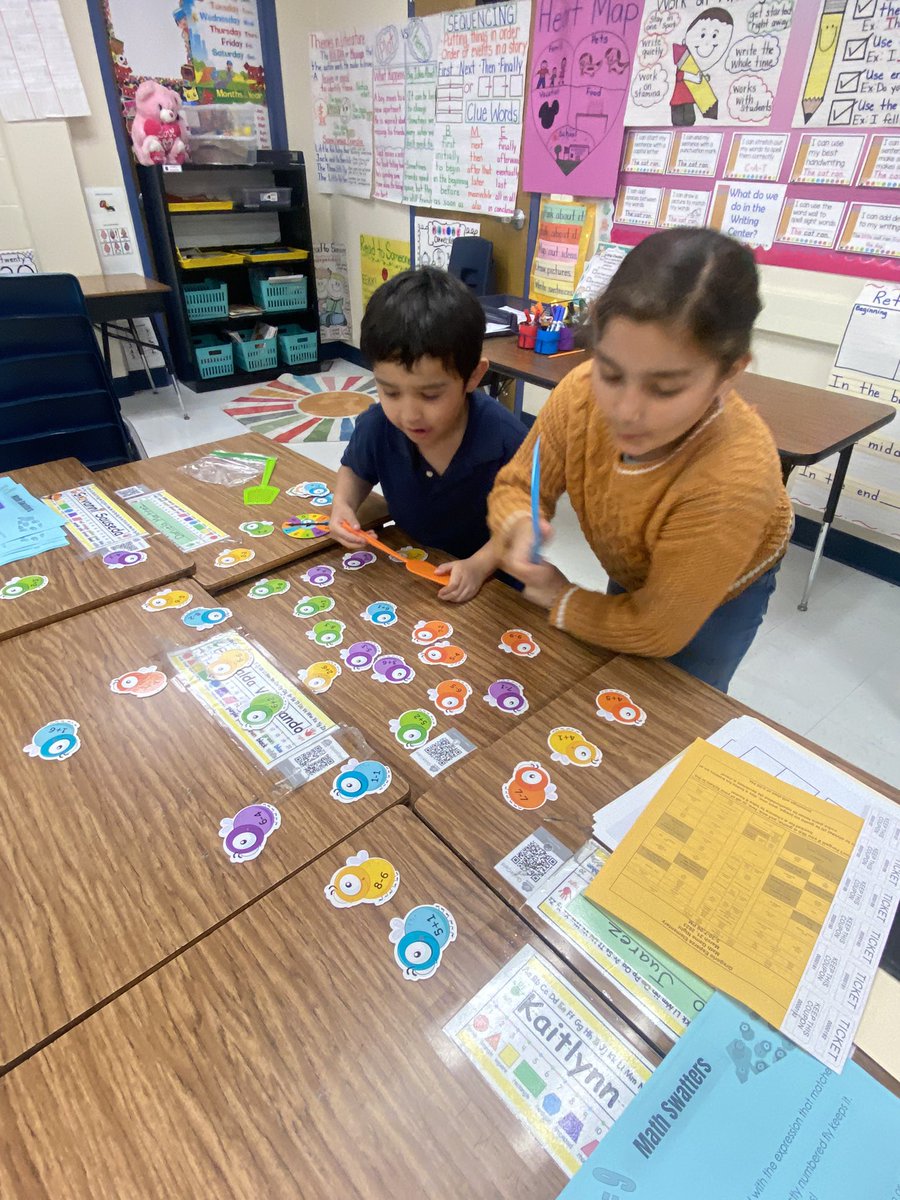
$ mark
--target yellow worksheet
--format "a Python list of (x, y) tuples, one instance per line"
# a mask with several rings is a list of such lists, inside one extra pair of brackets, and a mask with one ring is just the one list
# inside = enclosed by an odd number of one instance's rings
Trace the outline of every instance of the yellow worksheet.
[(747, 1005), (777, 1028), (783, 1023), (864, 823), (860, 817), (782, 781), (700, 739), (687, 752), (585, 892), (589, 899), (643, 934), (701, 978)]

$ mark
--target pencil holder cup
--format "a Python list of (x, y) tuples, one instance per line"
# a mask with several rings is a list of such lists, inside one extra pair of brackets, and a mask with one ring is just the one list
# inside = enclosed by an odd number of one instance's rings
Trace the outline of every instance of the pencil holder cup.
[(560, 331), (544, 330), (539, 330), (537, 335), (535, 347), (535, 352), (539, 354), (549, 355), (557, 352), (559, 348), (560, 335)]
[(573, 328), (568, 326), (563, 326), (559, 332), (559, 339), (558, 348), (559, 352), (563, 352), (570, 351), (574, 348), (575, 332)]
[(518, 327), (518, 347), (523, 349), (534, 350), (538, 329), (536, 325), (530, 325), (526, 323), (520, 323)]

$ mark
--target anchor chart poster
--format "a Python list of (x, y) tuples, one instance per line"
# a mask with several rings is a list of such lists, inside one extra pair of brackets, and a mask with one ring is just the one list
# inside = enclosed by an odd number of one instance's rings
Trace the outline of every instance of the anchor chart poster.
[(626, 102), (640, 25), (641, 4), (633, 0), (593, 3), (588, 0), (536, 0), (532, 36), (531, 74), (529, 78), (523, 168), (523, 186), (527, 191), (608, 197), (614, 196), (621, 148)]
[(636, 68), (632, 76), (625, 123), (629, 126), (709, 127), (743, 125), (768, 125), (784, 61), (796, 0), (732, 0), (724, 5), (699, 0), (695, 3), (674, 6), (666, 0), (647, 0), (638, 44)]

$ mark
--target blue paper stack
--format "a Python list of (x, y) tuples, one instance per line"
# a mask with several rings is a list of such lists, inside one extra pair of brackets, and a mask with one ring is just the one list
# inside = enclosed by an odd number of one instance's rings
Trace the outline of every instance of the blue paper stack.
[(0, 481), (0, 567), (68, 544), (66, 535), (62, 528), (65, 523), (65, 518), (56, 513), (39, 499), (33, 498), (25, 488), (8, 477), (2, 477)]

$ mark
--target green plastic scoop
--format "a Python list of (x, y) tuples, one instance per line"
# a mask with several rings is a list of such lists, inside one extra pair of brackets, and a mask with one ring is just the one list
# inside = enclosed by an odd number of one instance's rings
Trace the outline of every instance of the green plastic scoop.
[(266, 458), (264, 472), (260, 483), (246, 488), (243, 495), (244, 503), (248, 505), (269, 505), (280, 495), (280, 489), (269, 483), (277, 461), (276, 456)]

